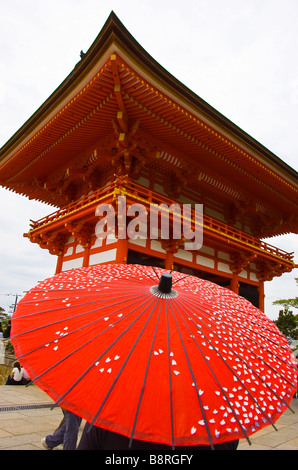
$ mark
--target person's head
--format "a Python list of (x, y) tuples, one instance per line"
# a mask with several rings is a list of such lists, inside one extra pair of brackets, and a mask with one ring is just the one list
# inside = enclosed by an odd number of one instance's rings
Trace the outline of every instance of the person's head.
[(21, 370), (21, 366), (19, 362), (18, 361), (14, 363), (14, 367), (17, 367), (20, 372)]

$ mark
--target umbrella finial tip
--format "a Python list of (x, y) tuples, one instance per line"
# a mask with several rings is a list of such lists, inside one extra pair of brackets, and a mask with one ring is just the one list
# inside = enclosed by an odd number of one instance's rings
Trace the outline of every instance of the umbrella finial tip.
[(172, 275), (169, 273), (163, 273), (159, 281), (158, 289), (162, 292), (165, 293), (169, 293), (171, 292), (172, 284)]

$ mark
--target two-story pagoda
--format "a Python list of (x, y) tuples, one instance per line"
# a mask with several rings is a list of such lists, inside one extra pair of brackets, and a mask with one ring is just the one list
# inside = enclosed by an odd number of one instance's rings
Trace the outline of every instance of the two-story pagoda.
[[(264, 282), (294, 269), (293, 255), (263, 242), (262, 238), (298, 232), (298, 195), (297, 172), (179, 82), (150, 56), (129, 33), (112, 12), (105, 25), (87, 52), (63, 82), (32, 116), (0, 150), (0, 185), (23, 195), (56, 207), (49, 216), (37, 221), (32, 221), (26, 237), (57, 256), (57, 272), (100, 263), (135, 263), (156, 265), (193, 274), (230, 288), (263, 309), (264, 305)], [(111, 204), (118, 215), (118, 195), (125, 195), (127, 206), (138, 202), (150, 210), (150, 204), (202, 204), (204, 209), (203, 228), (203, 246), (197, 250), (186, 250), (183, 239), (167, 239), (146, 237), (136, 239), (111, 237), (99, 238), (96, 234), (96, 225), (99, 219), (95, 209), (101, 203)]]

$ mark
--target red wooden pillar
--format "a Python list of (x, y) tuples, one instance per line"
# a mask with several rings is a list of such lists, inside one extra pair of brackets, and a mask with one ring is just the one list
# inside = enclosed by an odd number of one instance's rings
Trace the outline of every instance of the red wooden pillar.
[(128, 249), (128, 240), (126, 239), (118, 239), (117, 246), (116, 262), (119, 263), (127, 263)]
[(264, 286), (264, 282), (260, 281), (258, 288), (259, 296), (259, 308), (263, 313), (265, 310), (265, 301)]
[(62, 270), (63, 258), (63, 254), (62, 254), (58, 256), (57, 261), (55, 274), (59, 274)]
[(83, 265), (81, 266), (85, 267), (88, 267), (89, 265), (90, 248), (89, 244), (88, 246), (85, 247), (83, 259)]
[(173, 268), (174, 261), (174, 257), (173, 253), (168, 251), (166, 255), (165, 262), (165, 269), (172, 270)]
[(237, 294), (239, 293), (239, 286), (238, 275), (237, 273), (233, 273), (233, 276), (230, 282), (230, 290), (231, 290)]
[(171, 241), (162, 240), (162, 247), (166, 252), (166, 257), (164, 263), (165, 269), (172, 270), (174, 266), (174, 254), (178, 252), (179, 247), (178, 243), (174, 241), (169, 240)]

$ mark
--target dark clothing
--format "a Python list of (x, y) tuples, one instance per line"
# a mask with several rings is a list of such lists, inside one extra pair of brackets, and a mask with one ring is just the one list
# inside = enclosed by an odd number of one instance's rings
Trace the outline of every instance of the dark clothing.
[[(92, 426), (86, 422), (80, 442), (78, 446), (77, 450), (153, 450), (165, 450), (170, 451), (173, 447), (162, 444), (137, 440), (133, 440), (130, 448), (129, 445), (130, 439), (122, 435), (109, 431), (103, 429), (96, 426)], [(215, 450), (236, 450), (238, 446), (239, 440), (214, 445)], [(205, 445), (196, 445), (194, 446), (179, 446), (175, 447), (175, 451), (211, 450), (211, 446)]]
[(5, 386), (6, 385), (23, 385), (23, 381), (22, 380), (18, 381), (15, 381), (10, 375), (7, 379)]
[(59, 428), (55, 432), (53, 435), (47, 435), (45, 440), (48, 447), (52, 449), (63, 443), (63, 450), (76, 450), (77, 439), (78, 433), (82, 418), (68, 411), (65, 411), (65, 420)]
[(8, 339), (6, 338), (10, 338), (10, 336), (11, 326), (9, 325), (6, 329), (3, 334), (3, 338)]

